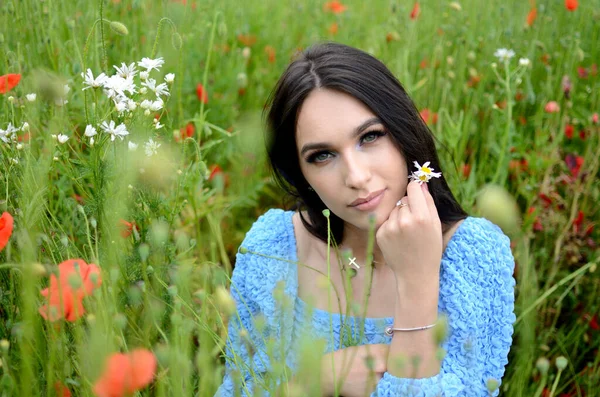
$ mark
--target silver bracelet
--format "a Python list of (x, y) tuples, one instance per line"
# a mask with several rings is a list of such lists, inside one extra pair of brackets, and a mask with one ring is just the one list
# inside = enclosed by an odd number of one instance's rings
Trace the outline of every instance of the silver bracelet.
[(410, 328), (400, 328), (386, 327), (384, 331), (386, 335), (391, 336), (392, 336), (394, 331), (408, 332), (415, 331), (424, 330), (432, 328), (437, 324), (435, 323), (430, 325), (420, 327)]

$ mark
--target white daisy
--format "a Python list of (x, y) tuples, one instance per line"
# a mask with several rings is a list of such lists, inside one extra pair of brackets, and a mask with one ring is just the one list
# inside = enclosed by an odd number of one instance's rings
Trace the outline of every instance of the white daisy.
[(4, 141), (5, 143), (9, 143), (14, 137), (16, 133), (16, 132), (20, 131), (20, 128), (17, 128), (12, 125), (12, 123), (9, 123), (6, 129), (7, 130), (4, 130), (0, 129), (0, 140)]
[(96, 135), (97, 134), (97, 130), (91, 125), (87, 125), (85, 130), (84, 135), (88, 137), (92, 137)]
[(81, 72), (81, 75), (84, 79), (84, 85), (87, 85), (81, 90), (85, 90), (91, 88), (95, 88), (102, 87), (107, 77), (104, 73), (102, 73), (95, 78), (94, 77), (92, 73), (91, 69), (88, 68), (85, 74)]
[(127, 79), (128, 78), (133, 77), (137, 74), (137, 70), (135, 64), (136, 63), (132, 63), (128, 66), (124, 63), (122, 63), (120, 68), (115, 65), (112, 66), (116, 69), (118, 75), (123, 78)]
[(149, 72), (153, 70), (154, 69), (159, 70), (160, 68), (164, 63), (164, 61), (162, 57), (156, 59), (144, 58), (139, 62), (138, 61), (138, 66), (144, 68)]
[(114, 98), (118, 96), (126, 98), (125, 92), (129, 92), (131, 95), (137, 92), (136, 86), (134, 82), (132, 77), (127, 78), (123, 78), (118, 75), (113, 75), (105, 80), (104, 85), (106, 95), (110, 98)]
[(155, 101), (151, 103), (153, 104), (150, 106), (150, 110), (154, 111), (158, 111), (162, 109), (164, 105), (164, 102), (162, 101), (163, 100), (159, 98)]
[(118, 126), (115, 126), (115, 122), (111, 120), (108, 124), (105, 120), (102, 124), (101, 127), (104, 131), (105, 132), (111, 135), (111, 141), (114, 141), (116, 137), (119, 137), (122, 141), (125, 136), (129, 134), (130, 133), (126, 130), (126, 126), (122, 123)]
[(145, 71), (141, 71), (143, 72), (140, 72), (140, 78), (141, 80), (145, 80), (148, 79), (149, 75), (149, 72)]
[(152, 105), (152, 101), (148, 100), (144, 100), (140, 103), (140, 107), (144, 109), (149, 109)]
[(412, 162), (417, 169), (408, 177), (412, 180), (416, 180), (421, 184), (428, 181), (433, 177), (437, 178), (441, 178), (441, 172), (433, 172), (433, 168), (428, 167), (430, 163), (429, 161), (425, 163), (421, 166), (417, 161)]
[(145, 152), (148, 157), (150, 157), (158, 153), (158, 148), (162, 145), (157, 142), (154, 142), (152, 138), (150, 138), (148, 142), (146, 142), (144, 146)]
[(503, 62), (508, 61), (515, 56), (515, 52), (514, 51), (510, 49), (500, 48), (495, 51), (494, 56), (496, 56), (499, 60)]

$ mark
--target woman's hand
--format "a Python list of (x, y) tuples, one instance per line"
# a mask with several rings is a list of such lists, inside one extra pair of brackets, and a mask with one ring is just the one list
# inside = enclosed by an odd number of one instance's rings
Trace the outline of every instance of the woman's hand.
[(409, 206), (395, 207), (390, 214), (389, 218), (381, 225), (376, 234), (377, 243), (387, 263), (395, 273), (399, 287), (424, 288), (439, 282), (439, 272), (443, 247), (441, 223), (435, 204), (426, 183), (420, 186), (418, 182), (412, 181), (407, 185), (407, 194), (401, 201)]
[(387, 357), (389, 349), (389, 345), (383, 344), (373, 344), (369, 345), (353, 346), (329, 353), (323, 356), (322, 361), (322, 388), (324, 396), (334, 396), (334, 390), (332, 364), (333, 357), (335, 372), (335, 380), (339, 385), (342, 376), (344, 376), (343, 382), (338, 390), (339, 395), (346, 397), (360, 396), (361, 397), (370, 395), (375, 389), (377, 384), (387, 369)]

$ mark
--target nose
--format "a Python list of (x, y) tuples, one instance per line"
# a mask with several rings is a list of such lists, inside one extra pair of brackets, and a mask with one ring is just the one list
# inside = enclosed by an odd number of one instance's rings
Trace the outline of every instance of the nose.
[(344, 164), (345, 166), (345, 185), (354, 189), (360, 190), (366, 187), (371, 178), (371, 172), (366, 154), (362, 153), (354, 153), (353, 155), (345, 156)]

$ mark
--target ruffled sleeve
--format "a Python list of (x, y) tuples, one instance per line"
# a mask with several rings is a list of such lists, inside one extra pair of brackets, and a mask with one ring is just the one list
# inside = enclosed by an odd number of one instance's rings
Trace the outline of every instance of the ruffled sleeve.
[[(514, 295), (515, 281), (513, 277), (514, 259), (510, 247), (510, 240), (496, 225), (483, 218), (468, 217), (459, 228), (448, 245), (442, 259), (439, 304), (439, 311), (448, 315), (450, 336), (441, 346), (447, 351), (439, 374), (432, 377), (419, 379), (401, 378), (385, 373), (372, 396), (405, 396), (418, 397), (441, 396), (447, 397), (464, 396), (489, 396), (487, 385), (488, 379), (495, 379), (499, 384), (504, 374), (508, 354), (512, 343), (513, 325), (516, 319), (514, 312)], [(498, 388), (492, 395), (499, 395)]]
[[(214, 396), (226, 397), (239, 395), (250, 396), (259, 394), (254, 390), (260, 390), (262, 396), (269, 396), (268, 392), (281, 383), (281, 379), (275, 379), (273, 368), (287, 365), (288, 354), (287, 349), (291, 346), (293, 299), (297, 292), (297, 281), (288, 263), (274, 258), (285, 258), (289, 256), (289, 247), (288, 236), (285, 227), (285, 213), (278, 209), (271, 209), (257, 220), (247, 234), (241, 246), (251, 252), (244, 253), (237, 252), (235, 268), (232, 275), (231, 294), (236, 304), (237, 312), (229, 321), (226, 349), (226, 363), (224, 380)], [(260, 253), (269, 257), (253, 254)]]

